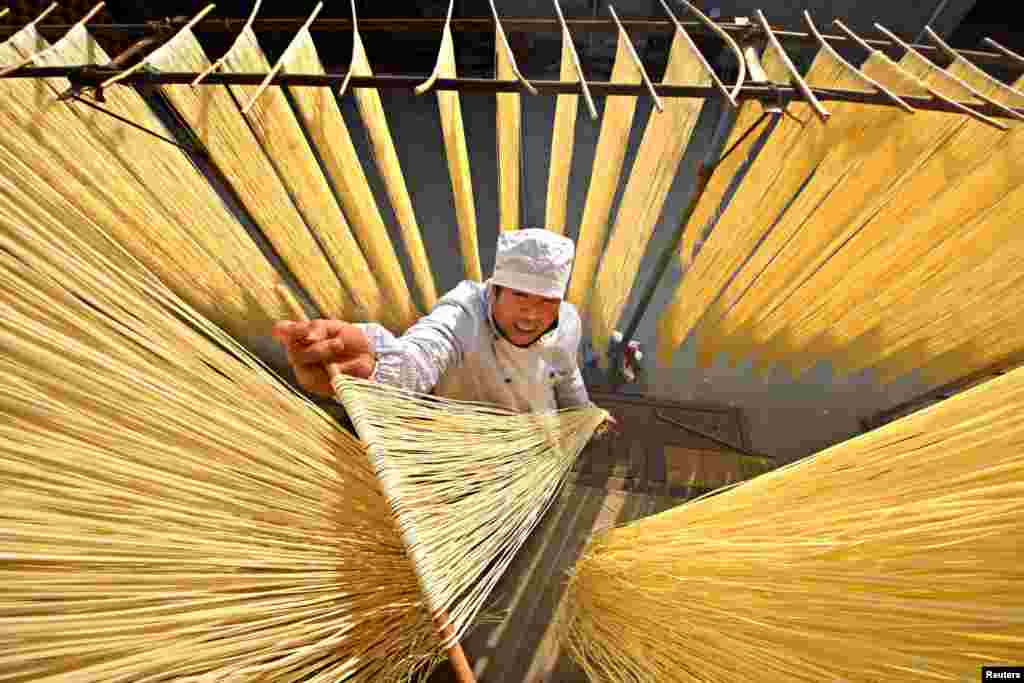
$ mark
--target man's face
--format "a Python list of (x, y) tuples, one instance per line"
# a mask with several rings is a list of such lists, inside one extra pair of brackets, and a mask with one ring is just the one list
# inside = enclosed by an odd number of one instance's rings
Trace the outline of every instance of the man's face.
[(547, 298), (502, 286), (497, 295), (493, 313), (495, 321), (507, 338), (514, 344), (524, 346), (531, 344), (543, 334), (557, 319), (561, 300), (556, 298)]

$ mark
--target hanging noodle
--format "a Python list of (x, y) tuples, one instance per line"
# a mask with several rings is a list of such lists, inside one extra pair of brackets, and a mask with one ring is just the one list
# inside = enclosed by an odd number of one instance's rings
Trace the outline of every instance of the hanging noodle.
[[(590, 305), (591, 331), (595, 351), (601, 355), (606, 354), (611, 333), (617, 325), (640, 267), (640, 263), (657, 223), (688, 144), (703, 103), (700, 99), (674, 98), (667, 101), (662, 112), (652, 111), (638, 152), (632, 168), (608, 243), (603, 254)], [(671, 85), (708, 85), (710, 79), (700, 58), (698, 50), (685, 30), (677, 26), (672, 43), (663, 83)]]
[[(499, 229), (503, 231), (520, 229), (520, 202), (521, 154), (520, 145), (522, 133), (521, 126), (521, 95), (517, 93), (497, 93), (496, 98), (496, 115), (499, 209)], [(517, 76), (510, 52), (504, 43), (505, 37), (496, 19), (495, 45), (496, 49), (496, 79), (501, 80), (515, 80)]]
[[(1024, 165), (1019, 163), (1024, 135), (1020, 123), (1008, 122), (1012, 130), (1006, 133), (973, 120), (968, 120), (941, 152), (929, 160), (908, 183), (908, 187), (871, 218), (856, 236), (787, 302), (786, 312), (800, 309), (801, 315), (790, 320), (785, 337), (772, 340), (771, 353), (798, 371), (816, 360), (841, 355), (838, 334), (848, 338), (846, 314), (855, 310), (866, 291), (856, 283), (864, 277), (884, 289), (893, 281), (892, 275), (883, 276), (882, 271), (917, 261), (952, 230), (970, 223), (970, 219), (1024, 179)], [(992, 93), (992, 97), (1016, 106), (1024, 106), (1024, 96), (1004, 87)], [(954, 63), (949, 70), (979, 88), (984, 85), (976, 75)], [(896, 312), (891, 310), (875, 322), (880, 322)], [(811, 289), (818, 291), (816, 297), (811, 297)], [(898, 242), (899, 252), (892, 251)]]
[[(823, 250), (819, 268), (827, 273), (834, 260), (838, 266), (858, 257), (863, 240), (865, 223), (870, 219), (874, 228), (881, 227), (889, 231), (898, 223), (890, 223), (893, 213), (904, 213), (925, 204), (944, 186), (952, 182), (974, 165), (981, 155), (1003, 135), (998, 129), (965, 117), (930, 114), (902, 124), (918, 132), (925, 121), (935, 120), (948, 134), (931, 150), (926, 149), (915, 158), (913, 148), (904, 149), (901, 160), (904, 170), (900, 172), (887, 171), (891, 181), (885, 190), (865, 196), (870, 198), (850, 225), (840, 241)], [(972, 94), (965, 87), (956, 87), (940, 70), (928, 68), (916, 55), (908, 54), (903, 61), (911, 71), (923, 73), (924, 82), (945, 96), (959, 100), (974, 100)], [(761, 322), (756, 327), (754, 339), (758, 341), (767, 340), (779, 327)], [(785, 317), (786, 304), (795, 299), (794, 306), (806, 298), (795, 296), (782, 302), (771, 314), (778, 320)], [(867, 166), (880, 171), (885, 161), (871, 160)], [(784, 341), (772, 348), (776, 354), (787, 346)], [(808, 359), (793, 364), (805, 367), (814, 361)], [(806, 274), (793, 290), (806, 286)], [(784, 339), (791, 340), (791, 331), (787, 330)], [(816, 269), (809, 274), (814, 275), (821, 271)], [(990, 90), (987, 83), (983, 89)]]
[(172, 678), (190, 682), (265, 677), (280, 681), (400, 681), (436, 660), (441, 644), (419, 594), (416, 579), (361, 446), (322, 411), (292, 392), (231, 338), (197, 314), (65, 200), (38, 202), (4, 192), (0, 194), (0, 469), (5, 538), (0, 576), (0, 668), (19, 679), (59, 676), (108, 683)]
[[(251, 216), (285, 263), (324, 314), (330, 317), (359, 319), (359, 311), (345, 290), (357, 292), (361, 282), (372, 281), (368, 268), (356, 245), (352, 241), (351, 261), (344, 262), (336, 275), (256, 137), (242, 117), (228, 89), (221, 86), (160, 85), (160, 89), (209, 153), (214, 164), (223, 172)], [(203, 72), (210, 64), (192, 31), (183, 31), (145, 58), (148, 65), (163, 71)], [(331, 230), (339, 245), (344, 243), (339, 225), (332, 225)], [(337, 275), (346, 279), (344, 285)]]
[[(466, 280), (483, 281), (478, 246), (476, 210), (469, 161), (469, 156), (462, 116), (459, 93), (455, 91), (438, 91), (436, 95), (438, 103), (442, 132), (452, 187), (454, 205), (458, 227)], [(453, 40), (450, 25), (451, 11), (455, 0), (450, 0), (448, 16), (443, 32), (435, 69), (428, 81), (417, 88), (417, 94), (429, 89), (437, 78), (455, 78), (457, 74)]]
[[(411, 267), (423, 310), (431, 310), (438, 299), (436, 287), (420, 231), (383, 108), (378, 90), (374, 88), (360, 88), (353, 91), (369, 140), (375, 163), (388, 193), (392, 207), (401, 230), (406, 252), (410, 260)], [(358, 30), (353, 33), (353, 57), (350, 71), (353, 75), (368, 76), (372, 74)]]
[[(378, 315), (393, 322), (397, 330), (403, 331), (417, 320), (420, 314), (413, 303), (383, 219), (371, 190), (333, 92), (327, 88), (304, 87), (291, 89), (301, 121), (323, 161), (326, 173), (338, 191), (338, 197), (386, 296), (379, 303)], [(304, 29), (296, 37), (284, 60), (286, 70), (296, 73), (324, 74), (324, 70), (308, 29)]]
[[(550, 166), (546, 198), (545, 225), (547, 229), (560, 234), (564, 234), (568, 199), (568, 187), (575, 140), (575, 127), (577, 116), (579, 95), (557, 95), (552, 137)], [(568, 32), (564, 30), (562, 40), (561, 60), (559, 80), (566, 82), (574, 82), (579, 81), (575, 65), (574, 47)]]
[[(177, 259), (168, 267), (184, 271), (191, 278), (206, 279), (209, 285), (214, 285), (213, 274), (217, 277), (216, 302), (201, 303), (192, 287), (175, 290), (178, 295), (186, 298), (206, 315), (239, 334), (263, 334), (268, 322), (280, 318), (284, 311), (266, 283), (274, 280), (276, 274), (239, 222), (230, 214), (209, 183), (185, 154), (170, 145), (80, 103), (72, 102), (68, 105), (92, 135), (105, 155), (111, 155), (147, 192), (152, 202), (168, 218), (160, 226), (157, 238), (168, 245), (179, 241), (179, 247), (167, 249), (190, 257)], [(105, 64), (109, 57), (82, 26), (78, 26), (34, 60), (41, 66), (59, 66), (88, 63)], [(105, 93), (104, 108), (170, 138), (170, 133), (134, 89), (112, 88)], [(43, 38), (20, 33), (10, 43), (23, 51)], [(71, 86), (67, 79), (49, 79), (53, 99)], [(47, 110), (40, 111), (36, 119), (37, 126), (56, 108), (64, 106), (51, 104)], [(140, 252), (147, 247), (137, 239), (122, 233), (124, 239), (136, 244), (133, 251)], [(84, 150), (80, 149), (75, 161), (84, 156)]]
[(562, 626), (567, 647), (593, 681), (694, 681), (894, 680), (910, 675), (919, 680), (975, 680), (982, 666), (1015, 661), (1024, 647), (1024, 573), (1019, 560), (1019, 540), (1024, 530), (1024, 370), (1018, 370), (917, 414), (721, 492), (594, 536), (570, 575), (567, 593), (568, 610)]
[[(658, 357), (662, 363), (669, 364), (673, 352), (681, 345), (703, 316), (712, 306), (723, 288), (769, 229), (778, 215), (797, 192), (824, 153), (825, 128), (805, 103), (792, 103), (788, 108), (742, 181), (725, 211), (685, 274), (659, 323), (658, 334)], [(832, 87), (842, 78), (844, 67), (825, 52), (819, 52), (806, 77), (807, 81), (819, 87)], [(778, 57), (770, 52), (766, 57), (766, 72), (780, 72), (783, 65), (770, 66)]]
[[(904, 184), (922, 164), (941, 151), (967, 118), (932, 111), (912, 115), (893, 107), (878, 108), (853, 104), (843, 107), (845, 128), (832, 120), (825, 130), (840, 133), (841, 137), (828, 137), (826, 154), (801, 192), (773, 226), (771, 232), (722, 295), (716, 306), (725, 313), (708, 329), (706, 339), (730, 341), (709, 343), (729, 349), (734, 359), (763, 342), (759, 327), (760, 320), (770, 315), (801, 280), (814, 271), (854, 234), (865, 218), (877, 212), (891, 196), (903, 189)], [(871, 62), (865, 68), (876, 81), (898, 92), (923, 96), (928, 82), (916, 83), (900, 77), (893, 64), (884, 69)]]
[[(6, 78), (0, 85), (0, 116), (5, 133), (0, 138), (0, 176), (9, 189), (42, 198), (55, 194), (117, 236), (122, 243), (173, 288), (212, 319), (239, 335), (254, 334), (254, 324), (264, 330), (268, 316), (277, 312), (277, 305), (264, 296), (266, 289), (248, 281), (245, 274), (231, 272), (243, 265), (232, 258), (253, 259), (251, 274), (271, 273), (249, 238), (230, 217), (220, 201), (178, 149), (119, 123), (119, 128), (109, 128), (110, 118), (106, 114), (85, 115), (85, 105), (57, 102), (54, 89), (45, 83)], [(87, 38), (78, 30), (47, 57), (63, 64), (64, 56), (77, 62)], [(41, 38), (24, 31), (0, 47), (0, 64), (19, 59), (15, 46), (36, 46)], [(109, 105), (115, 112), (134, 111), (141, 102), (132, 101), (133, 93), (111, 93)], [(182, 203), (176, 204), (158, 191), (177, 176)], [(238, 249), (236, 254), (220, 253), (228, 245)], [(184, 200), (200, 204), (193, 214)], [(190, 221), (205, 218), (210, 223), (201, 225)], [(102, 59), (98, 46), (93, 45), (93, 54)], [(144, 118), (159, 131), (162, 127)]]
[[(884, 361), (895, 354), (905, 354), (899, 364), (905, 368), (968, 342), (987, 344), (986, 334), (997, 333), (992, 342), (1014, 339), (1021, 344), (1019, 296), (1014, 284), (1019, 282), (1020, 258), (1024, 245), (1019, 233), (1019, 226), (1024, 208), (1024, 187), (1019, 187), (965, 225), (959, 226), (903, 272), (894, 274), (895, 284), (901, 285), (899, 299), (890, 287), (878, 293), (872, 306), (877, 313), (876, 322), (869, 325), (867, 338), (848, 348), (846, 357), (840, 356), (840, 365), (854, 370)], [(985, 366), (960, 368), (961, 376)]]
[[(353, 238), (349, 225), (281, 89), (272, 86), (258, 98), (246, 116), (257, 138), (275, 167), (304, 219), (325, 249), (337, 272), (341, 273), (355, 301), (362, 309), (357, 318), (361, 320), (378, 320), (395, 330), (409, 327), (419, 316), (413, 305), (396, 255), (385, 231), (381, 234), (376, 230), (384, 225), (374, 226), (364, 221), (368, 209), (349, 213), (356, 219), (352, 225), (359, 233), (360, 243)], [(232, 72), (265, 73), (271, 68), (251, 28), (246, 28), (224, 60), (224, 67)], [(256, 95), (258, 86), (229, 86), (241, 104), (248, 101)], [(339, 196), (349, 187), (338, 185)]]
[[(594, 279), (606, 239), (611, 206), (618, 186), (636, 106), (637, 97), (629, 96), (610, 96), (605, 98), (605, 106), (586, 199), (578, 235), (573, 271), (566, 299), (577, 306), (581, 317), (585, 322), (589, 316), (589, 306)], [(637, 84), (641, 79), (640, 70), (630, 53), (627, 43), (628, 39), (620, 27), (615, 59), (610, 79), (614, 83)]]
[[(750, 130), (762, 117), (766, 107), (760, 101), (748, 100), (742, 102), (733, 128), (723, 148), (723, 152), (731, 149), (729, 156), (721, 161), (709, 181), (700, 200), (688, 220), (682, 237), (680, 256), (683, 265), (688, 267), (692, 264), (700, 245), (724, 209), (723, 203), (730, 188), (744, 171), (752, 151), (768, 124), (764, 121), (756, 130)], [(749, 132), (742, 142), (739, 137)]]

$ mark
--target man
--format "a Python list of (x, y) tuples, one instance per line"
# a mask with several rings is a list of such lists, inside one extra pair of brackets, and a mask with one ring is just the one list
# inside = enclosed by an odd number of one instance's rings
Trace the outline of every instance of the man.
[(493, 404), (518, 412), (537, 412), (589, 405), (589, 398), (577, 361), (582, 326), (576, 307), (563, 301), (572, 268), (574, 249), (573, 241), (544, 229), (527, 229), (500, 234), (493, 277), (483, 284), (466, 280), (439, 300), (435, 308), (398, 339), (379, 324), (351, 324), (335, 320), (277, 323), (272, 333), (285, 347), (300, 384), (308, 391), (327, 397), (334, 396), (325, 365), (334, 363), (351, 376), (447, 398)]

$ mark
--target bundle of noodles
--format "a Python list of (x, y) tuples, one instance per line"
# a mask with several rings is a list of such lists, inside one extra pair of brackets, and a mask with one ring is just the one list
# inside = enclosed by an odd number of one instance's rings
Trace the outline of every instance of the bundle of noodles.
[[(165, 142), (77, 102), (61, 102), (56, 98), (70, 86), (66, 79), (6, 79), (0, 82), (0, 121), (5, 133), (0, 138), (0, 176), (35, 196), (60, 194), (118, 238), (121, 244), (206, 317), (239, 336), (265, 331), (267, 323), (282, 314), (272, 288), (265, 282), (275, 271), (186, 155)], [(0, 47), (0, 68), (23, 61), (42, 46), (50, 49), (33, 62), (45, 67), (108, 61), (106, 56), (81, 25), (50, 47), (33, 27), (21, 30)], [(163, 134), (170, 135), (136, 92), (125, 87), (109, 90), (104, 107)]]
[[(437, 300), (436, 286), (406, 181), (384, 110), (379, 91), (374, 88), (357, 88), (353, 93), (365, 130), (373, 160), (387, 193), (401, 233), (413, 276), (418, 289), (423, 310), (432, 310)], [(360, 37), (353, 0), (352, 4), (353, 22), (353, 49), (350, 73), (355, 76), (372, 76), (373, 72)]]
[[(297, 114), (320, 158), (331, 181), (337, 189), (339, 200), (390, 302), (410, 295), (380, 210), (374, 197), (333, 91), (327, 88), (293, 88), (290, 93), (295, 102)], [(426, 302), (425, 310), (430, 310), (436, 302), (436, 293), (428, 259), (410, 202), (408, 214), (397, 212), (406, 248), (422, 301)], [(308, 27), (298, 33), (281, 59), (288, 70), (297, 73), (321, 74), (325, 72)], [(367, 93), (360, 89), (354, 91), (357, 98), (369, 99), (372, 112), (363, 113), (364, 120), (373, 116), (373, 121), (367, 124), (368, 137), (386, 137), (385, 145), (391, 144), (386, 121), (378, 92)], [(399, 329), (406, 329), (419, 315), (411, 299), (401, 310), (403, 314)], [(405, 188), (399, 167), (392, 170), (398, 173), (399, 179), (384, 177), (386, 185), (398, 184)], [(387, 150), (378, 151), (372, 146), (375, 156), (387, 157)]]
[(568, 588), (570, 608), (561, 626), (570, 650), (592, 679), (604, 681), (808, 681), (815, 680), (882, 681), (910, 675), (919, 680), (954, 681), (975, 680), (982, 665), (1014, 663), (1024, 649), (1024, 571), (1020, 563), (1020, 540), (1024, 527), (1024, 370), (1019, 370), (921, 412), (732, 488), (594, 537), (575, 569)]
[[(440, 120), (452, 189), (453, 203), (458, 225), (460, 245), (466, 279), (483, 281), (478, 244), (477, 221), (469, 154), (463, 119), (459, 93), (454, 91), (436, 91)], [(457, 78), (455, 51), (450, 23), (455, 0), (450, 0), (437, 60), (431, 77), (415, 89), (416, 95), (428, 92), (438, 78)]]
[(0, 476), (4, 492), (0, 505), (5, 537), (0, 568), (0, 665), (5, 680), (141, 681), (150, 680), (401, 681), (426, 673), (451, 640), (439, 638), (433, 617), (444, 608), (456, 635), (464, 632), (515, 548), (522, 542), (604, 413), (594, 407), (556, 415), (513, 415), (479, 406), (431, 401), (375, 386), (341, 386), (357, 423), (370, 432), (372, 466), (363, 446), (319, 409), (289, 389), (234, 340), (191, 308), (103, 231), (89, 216), (59, 194), (30, 195), (11, 183), (0, 196)]
[[(616, 95), (606, 98), (588, 189), (580, 225), (573, 271), (566, 299), (578, 307), (581, 317), (585, 320), (589, 318), (589, 306), (595, 278), (608, 233), (608, 222), (625, 159), (626, 147), (635, 114), (637, 97)], [(641, 71), (629, 53), (628, 35), (620, 28), (610, 82), (627, 84), (640, 83)]]
[[(652, 111), (626, 186), (594, 283), (589, 310), (594, 349), (602, 357), (607, 354), (610, 337), (618, 324), (639, 271), (642, 258), (659, 219), (694, 129), (703, 101), (698, 99), (674, 98), (666, 102), (664, 112)], [(677, 25), (671, 46), (663, 83), (669, 85), (704, 85), (710, 82), (696, 46), (681, 25)]]
[[(372, 307), (382, 299), (373, 292), (376, 281), (347, 224), (340, 221), (328, 224), (324, 216), (340, 216), (336, 206), (319, 212), (317, 201), (329, 202), (330, 198), (312, 199), (309, 188), (320, 188), (329, 193), (311, 163), (303, 167), (294, 157), (308, 158), (305, 140), (292, 151), (287, 167), (281, 157), (271, 158), (268, 142), (275, 142), (274, 151), (287, 140), (297, 141), (294, 117), (289, 111), (280, 121), (281, 129), (288, 128), (288, 138), (261, 128), (258, 136), (240, 114), (231, 90), (224, 86), (191, 87), (187, 85), (162, 84), (158, 87), (231, 185), (247, 212), (324, 316), (352, 319), (378, 319), (376, 313), (384, 309)], [(212, 65), (192, 30), (187, 27), (145, 58), (144, 64), (162, 71), (202, 72)], [(290, 193), (299, 186), (299, 179), (315, 178), (303, 190), (304, 203)]]
[(577, 456), (608, 413), (594, 406), (551, 413), (517, 414), (491, 406), (420, 395), (338, 375), (333, 385), (367, 447), (368, 455), (394, 511), (434, 615), (447, 613), (452, 629), (461, 636), (566, 479)]
[(89, 218), (51, 196), (45, 204), (14, 193), (0, 196), (0, 477), (4, 491), (0, 509), (5, 535), (0, 566), (0, 669), (7, 680), (34, 680), (63, 675), (82, 681), (272, 679), (277, 681), (398, 680), (433, 661), (440, 646), (388, 508), (360, 444), (325, 413), (291, 391), (220, 329), (198, 315), (113, 243), (105, 243)]

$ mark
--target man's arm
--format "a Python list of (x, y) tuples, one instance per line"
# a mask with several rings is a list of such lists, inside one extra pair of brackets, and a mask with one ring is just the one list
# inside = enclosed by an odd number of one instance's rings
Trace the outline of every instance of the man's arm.
[(466, 342), (472, 335), (473, 320), (467, 311), (458, 304), (441, 300), (430, 314), (420, 319), (402, 337), (397, 337), (377, 323), (357, 324), (367, 336), (376, 359), (376, 365), (369, 379), (388, 385), (421, 393), (429, 393), (448, 369), (459, 365), (466, 350)]
[(560, 324), (564, 324), (565, 334), (565, 339), (559, 342), (560, 348), (566, 355), (571, 366), (571, 372), (566, 373), (565, 378), (554, 385), (557, 408), (561, 409), (583, 407), (591, 403), (578, 362), (582, 326), (577, 312), (574, 306), (564, 304), (560, 313)]
[(555, 385), (556, 403), (559, 409), (582, 407), (589, 405), (591, 403), (588, 392), (584, 382), (580, 368), (577, 366), (574, 372), (565, 379)]

